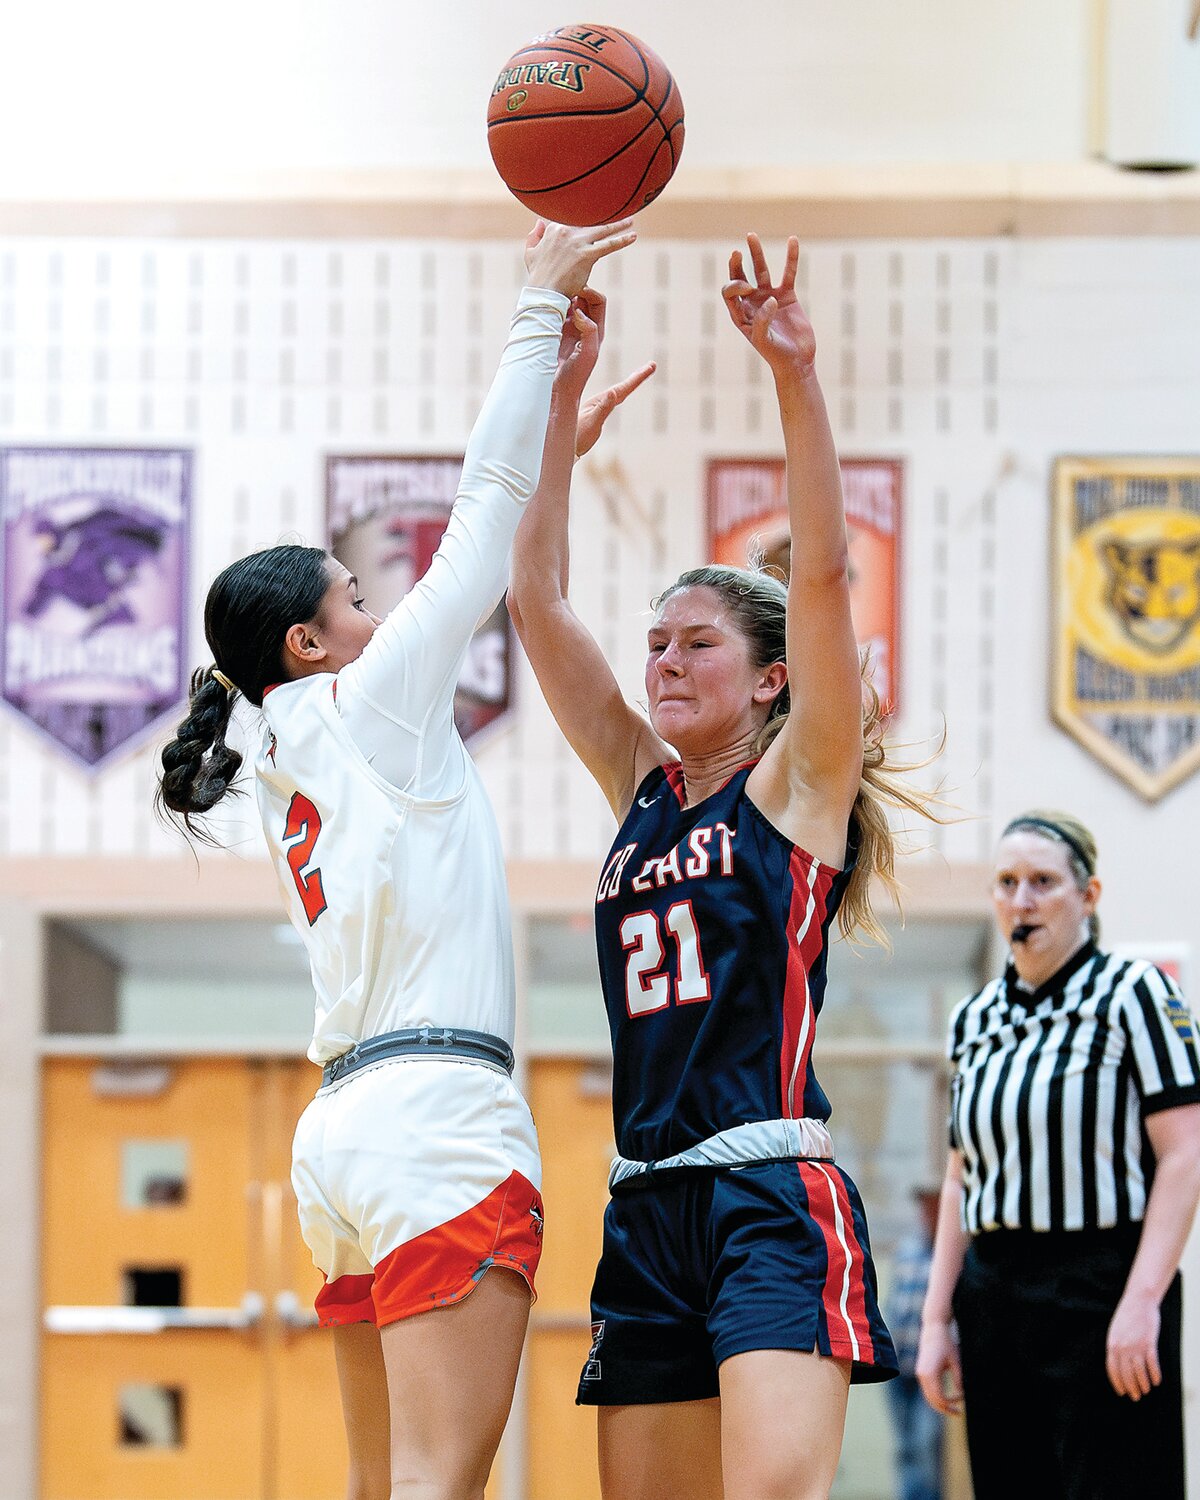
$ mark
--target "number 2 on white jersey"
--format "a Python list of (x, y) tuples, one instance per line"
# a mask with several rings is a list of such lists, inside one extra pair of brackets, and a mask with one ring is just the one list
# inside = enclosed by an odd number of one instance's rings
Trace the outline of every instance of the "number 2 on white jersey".
[[(656, 912), (644, 911), (626, 915), (620, 926), (621, 947), (629, 954), (626, 965), (625, 986), (628, 1015), (635, 1017), (663, 1009), (671, 1002), (671, 978), (663, 968), (666, 955)], [(697, 1003), (711, 999), (711, 984), (703, 963), (693, 907), (690, 901), (682, 901), (670, 906), (662, 923), (674, 940), (677, 959), (674, 994), (675, 1004)]]
[(320, 868), (306, 869), (311, 863), (322, 824), (318, 810), (309, 799), (298, 791), (293, 796), (289, 805), (283, 841), (295, 840), (287, 850), (286, 858), (310, 926), (314, 924), (327, 907)]

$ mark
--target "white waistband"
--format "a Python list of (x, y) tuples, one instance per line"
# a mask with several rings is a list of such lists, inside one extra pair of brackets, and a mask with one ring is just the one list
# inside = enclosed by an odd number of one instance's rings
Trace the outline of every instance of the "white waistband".
[(800, 1159), (834, 1160), (832, 1136), (823, 1122), (808, 1118), (751, 1122), (722, 1131), (673, 1156), (651, 1162), (640, 1162), (616, 1156), (609, 1172), (609, 1189), (636, 1177), (677, 1168), (734, 1166), (766, 1161)]

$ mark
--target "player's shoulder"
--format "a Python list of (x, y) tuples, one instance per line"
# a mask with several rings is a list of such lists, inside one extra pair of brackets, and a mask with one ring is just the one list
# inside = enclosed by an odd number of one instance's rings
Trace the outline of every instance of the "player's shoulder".
[(263, 694), (262, 715), (272, 730), (282, 739), (315, 718), (327, 719), (337, 716), (337, 677), (330, 673), (318, 673), (274, 685)]
[(314, 762), (324, 765), (328, 756), (344, 756), (342, 725), (336, 705), (336, 679), (332, 674), (324, 673), (289, 681), (271, 689), (264, 696), (262, 708), (262, 740), (256, 760), (260, 774), (269, 775), (274, 771), (283, 771), (285, 764), (293, 768), (310, 767)]

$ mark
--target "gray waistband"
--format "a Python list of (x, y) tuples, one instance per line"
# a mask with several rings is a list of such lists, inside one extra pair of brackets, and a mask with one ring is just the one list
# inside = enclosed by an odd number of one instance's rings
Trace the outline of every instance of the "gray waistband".
[(635, 1161), (618, 1156), (613, 1160), (609, 1175), (610, 1192), (619, 1185), (682, 1169), (709, 1169), (780, 1160), (834, 1160), (832, 1137), (824, 1123), (813, 1119), (802, 1118), (752, 1122), (722, 1131), (673, 1156), (650, 1162)]
[(422, 1027), (404, 1029), (365, 1039), (324, 1066), (322, 1087), (327, 1087), (358, 1070), (393, 1057), (415, 1055), (473, 1061), (512, 1074), (514, 1063), (512, 1050), (503, 1039), (484, 1033), (461, 1029)]

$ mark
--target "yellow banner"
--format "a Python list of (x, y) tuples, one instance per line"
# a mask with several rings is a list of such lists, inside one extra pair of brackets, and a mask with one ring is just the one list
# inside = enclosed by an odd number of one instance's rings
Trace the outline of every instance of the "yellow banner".
[(1200, 458), (1061, 458), (1055, 464), (1053, 487), (1055, 642), (1052, 705), (1055, 719), (1144, 798), (1156, 801), (1200, 766)]

